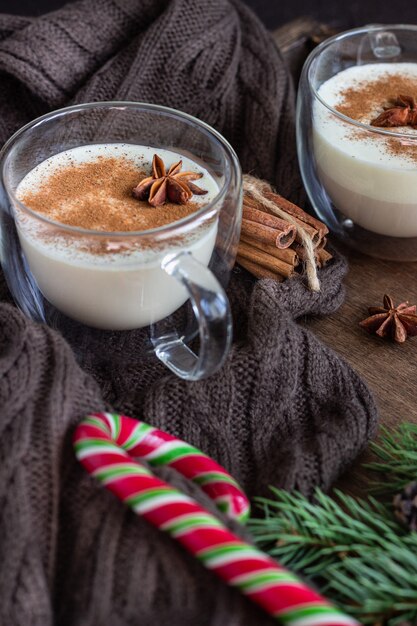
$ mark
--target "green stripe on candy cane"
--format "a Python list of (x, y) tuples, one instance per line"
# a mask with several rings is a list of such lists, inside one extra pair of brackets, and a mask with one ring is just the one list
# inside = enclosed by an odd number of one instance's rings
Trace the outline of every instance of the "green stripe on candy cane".
[(149, 471), (144, 468), (143, 467), (133, 463), (124, 463), (126, 464), (119, 463), (116, 467), (112, 466), (104, 466), (101, 468), (99, 468), (93, 472), (93, 476), (99, 480), (105, 485), (107, 485), (112, 482), (124, 476), (129, 476), (133, 473), (140, 475), (149, 475)]
[[(222, 528), (221, 522), (209, 514), (193, 513), (180, 517), (161, 526), (160, 529), (165, 531), (172, 535), (175, 539), (184, 533), (187, 532), (191, 529), (213, 528), (215, 526), (218, 528)], [(214, 523), (212, 519), (216, 520)]]
[(167, 532), (220, 578), (246, 595), (283, 624), (290, 626), (355, 626), (357, 622), (341, 612), (269, 557), (256, 548), (244, 542), (230, 531), (219, 519), (204, 509), (193, 499), (155, 477), (148, 468), (141, 464), (141, 460), (154, 465), (170, 465), (200, 486), (214, 501), (219, 510), (225, 509), (228, 516), (237, 519), (245, 518), (249, 510), (247, 500), (235, 481), (215, 462), (195, 448), (148, 425), (117, 414), (102, 413), (89, 416), (78, 426), (74, 436), (74, 445), (77, 456), (87, 470), (137, 513), (161, 530)]
[(201, 486), (212, 483), (216, 481), (223, 480), (221, 481), (227, 482), (231, 484), (236, 485), (236, 481), (230, 476), (216, 472), (209, 472), (198, 475), (194, 480), (197, 484)]
[(291, 610), (286, 613), (281, 613), (280, 620), (284, 625), (299, 626), (310, 626), (313, 624), (319, 626), (328, 624), (329, 626), (334, 622), (330, 621), (334, 618), (334, 613), (331, 608), (320, 606), (306, 606), (295, 610)]
[(200, 454), (199, 450), (181, 442), (170, 442), (164, 445), (160, 451), (156, 450), (143, 458), (153, 466), (169, 465), (173, 461), (178, 460), (187, 456), (193, 456)]
[[(268, 570), (265, 573), (258, 571), (247, 576), (244, 575), (233, 580), (233, 584), (239, 588), (240, 590), (248, 593), (252, 591), (258, 591), (260, 587), (269, 584), (273, 585), (282, 582), (288, 582), (289, 578), (288, 572), (280, 572)], [(295, 582), (297, 579), (294, 575), (291, 579)]]
[(134, 448), (140, 444), (140, 442), (144, 440), (154, 429), (153, 427), (147, 424), (143, 423), (139, 423), (132, 431), (127, 441), (123, 442), (123, 448), (128, 451)]

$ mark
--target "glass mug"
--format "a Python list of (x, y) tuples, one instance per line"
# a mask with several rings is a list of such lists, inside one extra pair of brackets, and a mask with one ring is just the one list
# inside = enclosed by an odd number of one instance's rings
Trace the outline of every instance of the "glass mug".
[[(414, 78), (417, 85), (417, 26), (398, 25), (361, 27), (338, 35), (325, 41), (312, 52), (305, 63), (300, 81), (297, 104), (297, 144), (299, 161), (304, 184), (311, 202), (319, 218), (344, 242), (372, 256), (394, 260), (417, 261), (417, 132), (396, 132), (396, 129), (372, 126), (350, 118), (329, 104), (329, 83), (323, 88), (324, 84), (343, 71), (363, 72), (361, 80), (370, 80), (387, 72), (401, 72), (402, 63), (414, 64)], [(400, 95), (391, 92), (389, 74), (386, 74), (386, 99)]]
[[(5, 145), (0, 155), (1, 177), (0, 200), (1, 238), (1, 265), (12, 295), (20, 309), (31, 319), (45, 323), (62, 332), (76, 351), (93, 349), (111, 352), (115, 341), (135, 348), (124, 350), (134, 360), (153, 353), (177, 375), (188, 380), (197, 380), (211, 375), (221, 367), (230, 347), (232, 332), (231, 314), (225, 289), (235, 259), (241, 220), (241, 170), (235, 152), (222, 136), (206, 124), (182, 112), (151, 104), (127, 102), (105, 102), (78, 105), (52, 112), (33, 121), (14, 134)], [(34, 211), (17, 198), (18, 187), (27, 174), (50, 157), (75, 148), (103, 146), (142, 146), (146, 152), (166, 149), (190, 159), (208, 172), (216, 184), (214, 197), (191, 214), (175, 222), (156, 228), (134, 232), (106, 232), (65, 225)], [(199, 348), (196, 353), (188, 344), (199, 336)]]

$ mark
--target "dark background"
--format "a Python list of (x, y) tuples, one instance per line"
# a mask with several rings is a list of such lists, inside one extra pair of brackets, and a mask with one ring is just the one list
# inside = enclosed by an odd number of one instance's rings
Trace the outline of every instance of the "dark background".
[[(269, 29), (275, 28), (290, 20), (303, 15), (308, 15), (320, 21), (345, 27), (352, 27), (358, 25), (372, 23), (417, 23), (417, 0), (364, 0), (360, 1), (338, 0), (246, 0), (264, 22)], [(62, 0), (0, 0), (0, 12), (31, 15), (38, 15), (61, 6), (66, 3)], [(197, 2), (205, 0), (194, 0)]]

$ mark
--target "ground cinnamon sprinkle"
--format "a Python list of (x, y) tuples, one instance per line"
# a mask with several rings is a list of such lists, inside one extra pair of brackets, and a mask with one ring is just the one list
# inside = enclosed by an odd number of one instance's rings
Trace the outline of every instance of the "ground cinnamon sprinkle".
[[(415, 77), (391, 73), (374, 80), (357, 81), (357, 86), (348, 88), (340, 93), (342, 101), (334, 107), (339, 112), (356, 121), (368, 124), (380, 114), (388, 104), (402, 94), (413, 96), (417, 98), (417, 81)], [(410, 135), (409, 141), (403, 138), (384, 137), (384, 147), (392, 156), (401, 156), (413, 163), (417, 163), (417, 144), (413, 137), (417, 137), (416, 130), (409, 127), (384, 128), (390, 132), (406, 133)], [(355, 135), (361, 136), (362, 132), (364, 139), (368, 137), (365, 131), (355, 130)]]
[(138, 170), (137, 165), (127, 158), (98, 156), (95, 160), (83, 163), (76, 162), (56, 170), (34, 191), (26, 191), (19, 194), (19, 199), (31, 209), (53, 220), (63, 224), (87, 229), (111, 232), (122, 231), (126, 232), (147, 230), (163, 226), (176, 221), (193, 213), (203, 205), (192, 202), (182, 205), (167, 203), (159, 207), (152, 207), (145, 201), (139, 201), (132, 197), (132, 189), (149, 173)]
[(417, 79), (397, 73), (399, 74), (388, 74), (375, 80), (370, 80), (358, 81), (357, 86), (348, 88), (340, 93), (342, 101), (334, 107), (336, 110), (350, 118), (363, 123), (368, 123), (380, 113), (390, 100), (395, 99), (400, 93), (417, 97)]

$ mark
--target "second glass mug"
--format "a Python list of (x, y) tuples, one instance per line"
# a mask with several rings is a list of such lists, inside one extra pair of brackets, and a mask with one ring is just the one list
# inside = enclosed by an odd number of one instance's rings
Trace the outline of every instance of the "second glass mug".
[[(221, 367), (230, 348), (232, 333), (231, 313), (225, 291), (235, 258), (240, 231), (242, 198), (240, 166), (235, 152), (224, 138), (208, 125), (182, 112), (156, 105), (128, 102), (105, 102), (79, 105), (55, 111), (31, 122), (12, 136), (1, 151), (0, 220), (1, 265), (13, 298), (27, 317), (59, 329), (76, 350), (88, 335), (87, 345), (108, 350), (120, 334), (123, 345), (135, 345), (135, 360), (154, 353), (167, 367), (184, 379), (197, 380), (211, 375)], [(30, 209), (19, 200), (16, 192), (24, 177), (46, 159), (65, 151), (93, 144), (131, 144), (153, 150), (166, 149), (191, 159), (206, 170), (217, 184), (219, 191), (213, 199), (185, 218), (158, 228), (135, 232), (105, 232), (64, 225)], [(199, 335), (199, 348), (197, 354), (188, 344)]]
[[(377, 118), (388, 100), (399, 95), (391, 83), (396, 74), (406, 76), (412, 67), (415, 82), (417, 73), (417, 25), (393, 25), (367, 26), (340, 33), (324, 41), (312, 51), (304, 65), (299, 85), (297, 104), (297, 144), (301, 173), (310, 201), (318, 216), (340, 240), (369, 255), (392, 260), (417, 261), (417, 171), (416, 167), (417, 137), (415, 131), (409, 129), (377, 126), (348, 117), (347, 112), (332, 104), (338, 90), (356, 91), (364, 83), (384, 82), (384, 93), (371, 117)], [(367, 113), (366, 104), (361, 113)], [(362, 97), (366, 100), (366, 90)]]

